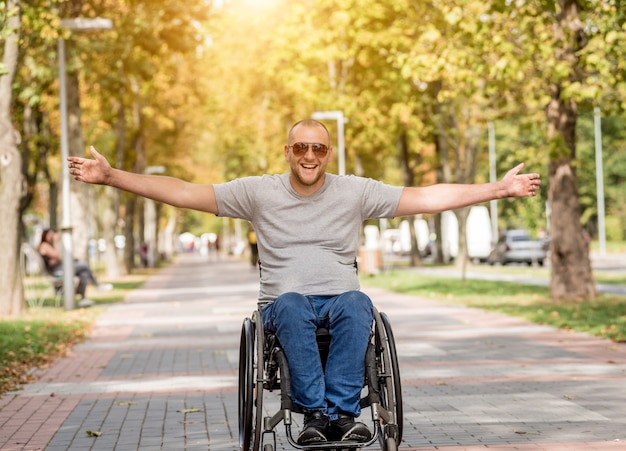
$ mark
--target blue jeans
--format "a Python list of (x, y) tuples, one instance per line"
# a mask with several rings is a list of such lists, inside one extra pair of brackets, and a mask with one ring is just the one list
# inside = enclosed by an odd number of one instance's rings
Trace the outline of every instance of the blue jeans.
[[(369, 296), (359, 291), (349, 291), (336, 296), (306, 296), (291, 292), (279, 296), (262, 310), (264, 329), (276, 334), (286, 355), (291, 377), (292, 400), (306, 411), (320, 411), (328, 415), (331, 420), (337, 419), (339, 413), (355, 416), (360, 414), (360, 396), (364, 381), (365, 357), (373, 322), (373, 306)], [(331, 336), (330, 349), (324, 374), (316, 340), (316, 330), (321, 327), (327, 328)]]

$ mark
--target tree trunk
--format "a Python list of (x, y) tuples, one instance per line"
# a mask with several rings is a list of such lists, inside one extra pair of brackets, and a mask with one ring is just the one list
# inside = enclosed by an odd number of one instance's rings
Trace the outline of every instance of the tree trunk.
[[(551, 249), (551, 270), (550, 291), (552, 299), (577, 299), (592, 298), (597, 295), (588, 254), (586, 250), (581, 222), (576, 172), (572, 164), (576, 157), (576, 140), (577, 106), (574, 100), (562, 98), (562, 84), (557, 82), (551, 86), (551, 101), (547, 109), (548, 131), (551, 147), (549, 170), (549, 189)], [(584, 28), (579, 17), (579, 7), (576, 0), (562, 0), (558, 3), (561, 9), (555, 27), (555, 35), (561, 43), (561, 47), (556, 50), (556, 58), (570, 66), (570, 82), (576, 81), (579, 73), (577, 69), (579, 62), (578, 53), (585, 44)]]
[[(112, 278), (119, 277), (122, 273), (122, 266), (118, 257), (118, 252), (114, 242), (120, 211), (120, 205), (122, 197), (122, 193), (118, 190), (107, 189), (104, 190), (104, 196), (105, 202), (103, 206), (104, 217), (102, 227), (103, 233), (107, 241), (106, 270), (107, 277)], [(126, 136), (126, 118), (122, 92), (117, 103), (117, 119), (115, 125), (116, 144), (115, 159), (115, 165), (119, 168), (123, 168), (125, 158)], [(125, 246), (123, 253), (125, 263), (127, 256), (126, 252), (134, 249), (133, 240), (126, 237)], [(131, 273), (128, 268), (125, 273)], [(114, 252), (108, 252), (109, 248)]]
[[(473, 124), (472, 111), (468, 111), (468, 114), (464, 115), (467, 121), (459, 125), (459, 141), (456, 147), (457, 160), (456, 165), (456, 182), (469, 184), (475, 183), (476, 175), (476, 166), (478, 150), (479, 128)], [(471, 206), (459, 209), (454, 212), (458, 221), (458, 250), (455, 262), (455, 266), (461, 270), (463, 280), (466, 280), (466, 273), (469, 260), (467, 241), (467, 219), (469, 215)]]
[[(409, 151), (409, 146), (407, 132), (403, 127), (397, 142), (397, 146), (402, 159), (403, 177), (404, 186), (414, 186), (415, 182), (415, 176), (414, 171), (419, 162), (413, 161)], [(410, 266), (413, 267), (421, 266), (421, 259), (419, 253), (417, 238), (414, 225), (415, 219), (414, 215), (407, 218), (409, 224), (410, 246)]]
[(561, 142), (565, 147), (567, 154), (552, 157), (549, 166), (549, 187), (551, 250), (551, 270), (550, 291), (552, 299), (577, 299), (592, 298), (597, 295), (588, 253), (586, 250), (581, 222), (576, 173), (572, 165), (575, 154), (576, 105), (573, 101), (568, 103), (554, 96), (548, 109), (549, 133), (553, 142)]
[[(9, 32), (4, 43), (3, 60), (7, 73), (0, 77), (0, 231), (0, 247), (1, 251), (0, 256), (0, 316), (18, 316), (25, 310), (25, 306), (19, 259), (20, 240), (19, 231), (19, 215), (20, 203), (25, 182), (22, 172), (22, 159), (18, 147), (19, 136), (17, 130), (13, 126), (11, 118), (12, 90), (12, 85), (17, 65), (18, 55), (18, 44), (21, 20), (19, 14), (9, 17), (5, 27)], [(7, 10), (20, 10), (19, 0), (8, 0)]]
[[(131, 196), (126, 199), (125, 206), (125, 221), (124, 234), (125, 238), (124, 259), (124, 266), (127, 274), (131, 274), (135, 266), (135, 241), (134, 227), (136, 222), (135, 217), (137, 199), (136, 196)], [(138, 230), (142, 230), (140, 226)], [(140, 242), (143, 242), (141, 238)]]
[(467, 265), (469, 260), (468, 254), (467, 237), (467, 220), (471, 207), (464, 207), (454, 211), (458, 222), (458, 252), (455, 261), (455, 266), (462, 271), (461, 272), (462, 279), (465, 280), (466, 278)]
[(438, 214), (434, 216), (435, 232), (437, 238), (435, 242), (434, 257), (434, 262), (438, 264), (442, 264), (446, 262), (444, 262), (443, 244), (442, 237), (443, 236), (442, 229), (443, 229), (442, 224), (442, 214)]
[[(115, 240), (119, 218), (119, 214), (121, 197), (121, 191), (107, 187), (103, 187), (102, 189), (90, 190), (90, 193), (98, 193), (99, 201), (97, 210), (91, 209), (91, 217), (96, 218), (96, 227), (92, 224), (87, 224), (86, 228), (92, 238), (96, 236), (105, 240), (106, 246), (104, 256), (105, 276), (110, 279), (119, 277), (122, 273), (122, 268)], [(115, 167), (122, 168), (124, 160), (125, 134), (125, 119), (123, 102), (117, 102), (117, 120), (115, 127), (115, 134), (117, 139), (115, 157)], [(126, 249), (132, 245), (132, 241), (126, 240)]]

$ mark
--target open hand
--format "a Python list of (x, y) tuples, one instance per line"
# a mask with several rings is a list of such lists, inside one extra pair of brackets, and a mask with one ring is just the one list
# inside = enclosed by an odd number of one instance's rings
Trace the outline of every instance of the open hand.
[(515, 197), (536, 196), (541, 184), (540, 175), (536, 173), (520, 174), (518, 173), (524, 168), (524, 163), (522, 163), (508, 171), (502, 180), (503, 188), (505, 190), (506, 196), (504, 197)]
[(91, 146), (90, 150), (95, 159), (90, 159), (74, 156), (68, 157), (68, 164), (70, 175), (74, 177), (75, 180), (93, 184), (106, 184), (112, 170), (112, 169), (108, 161)]

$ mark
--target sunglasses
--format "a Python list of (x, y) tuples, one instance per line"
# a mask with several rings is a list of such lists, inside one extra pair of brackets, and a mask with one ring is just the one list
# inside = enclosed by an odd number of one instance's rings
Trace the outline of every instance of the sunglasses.
[(310, 146), (311, 147), (315, 156), (322, 157), (326, 156), (329, 149), (329, 146), (319, 143), (311, 143), (297, 142), (292, 145), (288, 146), (293, 152), (294, 156), (304, 156), (307, 152)]

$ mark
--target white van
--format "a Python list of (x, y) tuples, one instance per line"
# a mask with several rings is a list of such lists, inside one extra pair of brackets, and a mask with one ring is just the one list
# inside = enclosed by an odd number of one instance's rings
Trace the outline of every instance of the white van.
[(466, 231), (468, 256), (471, 260), (475, 260), (483, 262), (486, 261), (494, 245), (491, 221), (487, 207), (483, 206), (474, 206), (471, 209), (466, 222)]
[[(493, 247), (493, 236), (489, 214), (489, 210), (484, 206), (473, 206), (469, 212), (466, 224), (466, 235), (468, 259), (475, 261), (486, 261)], [(458, 221), (455, 214), (451, 211), (446, 211), (442, 213), (442, 244), (444, 259), (447, 261), (454, 258), (458, 255)]]

